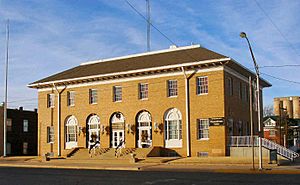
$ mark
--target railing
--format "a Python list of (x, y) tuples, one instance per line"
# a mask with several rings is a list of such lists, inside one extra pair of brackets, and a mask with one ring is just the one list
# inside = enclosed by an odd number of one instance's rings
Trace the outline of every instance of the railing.
[[(293, 161), (296, 158), (300, 156), (299, 154), (285, 147), (267, 139), (263, 138), (262, 139), (262, 146), (270, 150), (272, 149), (276, 149), (278, 154), (284, 157)], [(228, 145), (232, 147), (248, 147), (252, 146), (251, 136), (232, 136), (229, 138), (229, 142)], [(253, 143), (256, 148), (258, 145), (258, 136), (253, 136)]]

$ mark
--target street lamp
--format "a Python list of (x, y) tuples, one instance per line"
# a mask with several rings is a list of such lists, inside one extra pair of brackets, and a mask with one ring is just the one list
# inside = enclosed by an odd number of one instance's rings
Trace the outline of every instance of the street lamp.
[(259, 75), (260, 77), (259, 68), (256, 62), (252, 49), (251, 45), (247, 36), (245, 32), (241, 32), (240, 35), (241, 38), (246, 38), (251, 55), (253, 60), (256, 73), (257, 91), (257, 104), (258, 120), (258, 124), (259, 138), (258, 136), (259, 144), (259, 170), (261, 170), (263, 169), (262, 164), (262, 150), (261, 127), (261, 121), (260, 98), (260, 87), (259, 82), (260, 80)]

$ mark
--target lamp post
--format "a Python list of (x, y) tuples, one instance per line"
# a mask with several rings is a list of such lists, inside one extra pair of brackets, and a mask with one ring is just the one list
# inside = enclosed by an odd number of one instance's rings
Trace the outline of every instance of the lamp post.
[(263, 169), (262, 164), (262, 150), (261, 127), (261, 118), (260, 95), (260, 87), (259, 83), (260, 79), (259, 77), (260, 75), (259, 68), (256, 62), (252, 49), (251, 45), (247, 36), (245, 32), (241, 32), (240, 35), (241, 38), (245, 38), (247, 41), (250, 52), (253, 60), (256, 73), (256, 77), (257, 87), (256, 89), (257, 93), (257, 102), (258, 122), (258, 127), (259, 135), (258, 139), (259, 151), (259, 170), (261, 170)]

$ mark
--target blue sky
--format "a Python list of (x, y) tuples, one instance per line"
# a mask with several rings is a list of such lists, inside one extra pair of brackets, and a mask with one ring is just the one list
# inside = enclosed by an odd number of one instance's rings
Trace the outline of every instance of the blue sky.
[[(6, 19), (10, 19), (11, 23), (10, 61), (9, 74), (9, 107), (13, 108), (23, 106), (29, 110), (37, 106), (37, 91), (26, 87), (29, 83), (80, 64), (87, 61), (137, 53), (146, 51), (146, 22), (132, 10), (124, 0), (0, 0), (0, 90), (0, 100), (4, 99), (5, 28)], [(253, 69), (252, 60), (245, 40), (238, 37), (241, 31), (246, 32), (251, 42), (259, 66), (299, 64), (300, 48), (300, 0), (233, 0), (184, 0), (151, 0), (152, 23), (180, 47), (194, 43), (230, 57), (247, 67)], [(300, 95), (300, 84), (277, 80), (265, 75), (261, 75), (274, 85), (270, 88), (264, 90), (264, 102), (267, 106), (272, 103), (274, 97), (283, 96)], [(282, 68), (261, 68), (261, 72), (277, 77), (300, 82), (299, 67), (286, 67)], [(172, 44), (152, 28), (151, 50), (166, 49)], [(129, 0), (141, 13), (145, 14), (145, 0)]]

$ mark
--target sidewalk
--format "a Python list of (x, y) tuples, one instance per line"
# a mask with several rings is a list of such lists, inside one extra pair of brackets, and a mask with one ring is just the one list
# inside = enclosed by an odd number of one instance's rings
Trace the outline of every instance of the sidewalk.
[[(242, 160), (238, 160), (233, 163), (228, 163), (228, 159), (220, 158), (216, 158), (213, 164), (211, 163), (209, 164), (207, 163), (213, 159), (209, 159), (185, 158), (177, 159), (162, 163), (161, 158), (152, 159), (148, 162), (129, 163), (129, 160), (117, 160), (113, 159), (109, 160), (96, 160), (98, 159), (85, 160), (56, 159), (48, 161), (43, 161), (38, 157), (8, 157), (0, 159), (0, 166), (5, 167), (13, 167), (36, 168), (48, 168), (71, 169), (81, 169), (104, 170), (115, 170), (138, 171), (189, 171), (193, 172), (197, 171), (202, 172), (229, 173), (255, 173), (278, 174), (300, 174), (300, 159), (293, 163), (288, 165), (282, 166), (273, 165), (269, 166), (263, 166), (265, 169), (261, 171), (257, 170), (257, 163), (255, 166), (256, 170), (252, 170), (252, 163), (245, 164)], [(206, 163), (202, 162), (206, 160)]]

